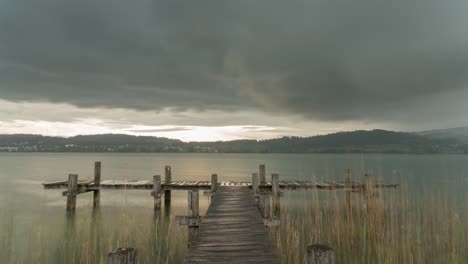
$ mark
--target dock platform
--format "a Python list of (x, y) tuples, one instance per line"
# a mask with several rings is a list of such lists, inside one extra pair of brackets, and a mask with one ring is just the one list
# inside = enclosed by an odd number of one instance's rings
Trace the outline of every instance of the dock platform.
[(271, 241), (268, 235), (266, 227), (257, 207), (254, 195), (251, 189), (246, 186), (221, 186), (215, 193), (210, 205), (195, 237), (191, 243), (187, 254), (184, 263), (190, 264), (201, 263), (211, 264), (218, 263), (279, 263), (279, 259), (276, 254)]

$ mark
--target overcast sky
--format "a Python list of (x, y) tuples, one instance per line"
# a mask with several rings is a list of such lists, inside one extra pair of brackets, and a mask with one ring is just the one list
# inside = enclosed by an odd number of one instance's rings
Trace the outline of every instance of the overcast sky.
[(69, 136), (78, 134), (115, 133), (164, 136), (186, 140), (223, 140), (241, 138), (267, 138), (288, 135), (306, 136), (346, 130), (381, 128), (405, 131), (464, 126), (468, 124), (468, 2), (464, 0), (352, 0), (290, 0), (183, 1), (127, 0), (0, 0), (0, 133), (28, 133)]

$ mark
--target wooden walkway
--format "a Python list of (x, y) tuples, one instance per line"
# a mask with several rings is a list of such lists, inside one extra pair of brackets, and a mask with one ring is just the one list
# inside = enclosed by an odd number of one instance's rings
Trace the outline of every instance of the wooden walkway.
[(206, 215), (201, 224), (197, 234), (190, 244), (190, 247), (185, 259), (185, 263), (205, 263), (209, 264), (220, 263), (279, 263), (279, 259), (275, 252), (263, 220), (258, 210), (252, 190), (247, 186), (220, 186), (216, 192), (207, 211)]
[[(329, 189), (329, 190), (350, 188), (353, 189), (363, 189), (367, 186), (365, 181), (350, 181), (348, 186), (346, 182), (328, 181), (279, 181), (279, 188), (284, 189)], [(124, 189), (147, 190), (153, 189), (153, 181), (145, 180), (106, 180), (100, 181), (100, 185), (98, 188), (93, 180), (78, 180), (78, 189), (86, 189), (90, 191), (101, 189)], [(207, 190), (211, 189), (211, 181), (173, 181), (169, 183), (161, 183), (161, 187), (165, 190), (188, 190), (192, 189)], [(68, 181), (60, 181), (56, 182), (43, 183), (44, 189), (67, 189), (68, 185)], [(222, 181), (218, 183), (218, 186), (241, 186), (252, 187), (251, 182)], [(387, 184), (377, 181), (373, 183), (375, 188), (397, 188), (399, 184)], [(272, 185), (271, 182), (266, 182), (265, 184), (260, 186), (260, 188), (271, 189)]]

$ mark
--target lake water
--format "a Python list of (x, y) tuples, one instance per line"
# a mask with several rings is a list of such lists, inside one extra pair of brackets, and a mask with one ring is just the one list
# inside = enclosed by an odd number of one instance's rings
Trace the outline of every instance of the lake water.
[[(401, 188), (384, 191), (385, 197), (394, 202), (392, 209), (399, 224), (395, 224), (386, 217), (383, 226), (397, 229), (394, 236), (382, 230), (382, 241), (394, 241), (395, 247), (390, 249), (376, 248), (373, 254), (389, 263), (400, 263), (412, 258), (416, 264), (428, 259), (425, 255), (434, 247), (447, 244), (447, 257), (458, 263), (468, 263), (468, 223), (468, 156), (448, 155), (396, 155), (260, 154), (65, 154), (33, 153), (0, 153), (0, 258), (2, 263), (104, 263), (108, 251), (119, 246), (136, 246), (139, 250), (141, 263), (181, 263), (187, 248), (187, 228), (173, 224), (173, 216), (186, 214), (186, 191), (173, 191), (171, 209), (158, 216), (153, 214), (153, 201), (149, 191), (101, 191), (101, 209), (96, 213), (92, 208), (92, 193), (78, 195), (76, 214), (71, 217), (65, 213), (66, 198), (61, 195), (62, 190), (43, 190), (41, 183), (67, 179), (69, 173), (78, 174), (80, 179), (93, 179), (94, 161), (102, 161), (102, 179), (129, 179), (151, 180), (153, 175), (164, 175), (164, 165), (172, 165), (172, 180), (209, 180), (212, 173), (218, 173), (218, 181), (250, 181), (252, 173), (258, 170), (258, 164), (266, 163), (267, 175), (278, 172), (281, 180), (343, 180), (349, 167), (355, 180), (366, 173), (390, 183), (399, 183)], [(341, 243), (343, 233), (320, 231), (318, 235), (305, 227), (309, 218), (317, 219), (317, 214), (311, 215), (307, 210), (319, 201), (322, 212), (335, 207), (329, 200), (332, 192), (336, 200), (341, 200), (342, 193), (327, 191), (310, 191), (286, 191), (282, 201), (282, 224), (271, 232), (281, 254), (291, 246), (302, 248), (313, 242), (324, 242), (334, 244), (341, 260), (347, 259), (349, 263), (379, 263), (360, 255), (366, 254), (350, 245)], [(403, 241), (399, 234), (405, 233), (401, 226), (405, 224), (416, 230), (414, 236)], [(283, 263), (293, 263), (302, 258), (303, 251), (298, 249), (297, 254), (282, 257)], [(209, 198), (201, 196), (199, 211), (203, 214), (209, 204)], [(400, 248), (399, 241), (411, 243), (403, 256), (397, 257)], [(369, 228), (365, 225), (366, 238), (352, 237), (366, 244), (374, 242), (367, 240)], [(438, 230), (437, 221), (447, 222), (447, 230)], [(299, 239), (292, 244), (284, 245), (296, 232)], [(314, 224), (328, 225), (325, 215)], [(351, 227), (363, 231), (356, 220)], [(455, 222), (458, 230), (452, 230), (448, 224)], [(354, 198), (353, 202), (359, 206), (362, 198)], [(430, 233), (435, 242), (426, 237), (423, 233)], [(423, 243), (433, 243), (428, 247)], [(357, 252), (344, 254), (350, 250)]]

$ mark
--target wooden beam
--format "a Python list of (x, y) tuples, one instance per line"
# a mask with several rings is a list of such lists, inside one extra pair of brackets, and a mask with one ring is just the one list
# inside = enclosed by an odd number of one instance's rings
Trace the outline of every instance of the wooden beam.
[(258, 196), (259, 192), (259, 178), (257, 173), (253, 173), (252, 176), (252, 189), (255, 196)]

